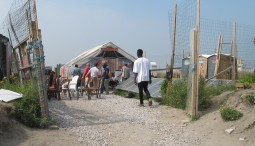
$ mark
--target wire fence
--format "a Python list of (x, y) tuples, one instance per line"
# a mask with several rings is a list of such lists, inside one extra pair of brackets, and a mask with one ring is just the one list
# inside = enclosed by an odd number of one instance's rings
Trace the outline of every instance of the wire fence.
[(4, 35), (10, 39), (10, 41), (14, 47), (18, 46), (20, 43), (28, 39), (29, 36), (32, 31), (31, 22), (36, 20), (35, 19), (34, 2), (33, 0), (14, 0), (8, 13), (6, 17), (2, 23), (0, 27), (0, 33)]
[[(190, 33), (191, 29), (195, 28), (196, 24), (197, 6), (197, 0), (184, 0), (177, 4), (177, 15), (176, 34), (175, 57), (175, 62), (174, 66), (180, 67), (182, 64), (182, 58), (189, 56), (190, 52)], [(231, 43), (233, 39), (233, 34), (234, 22), (227, 22), (216, 20), (201, 18), (200, 21), (200, 54), (204, 54), (211, 55), (216, 53), (216, 49), (218, 45), (218, 39), (220, 34), (223, 38), (222, 49), (222, 53), (231, 55), (233, 54), (232, 49)], [(255, 52), (255, 41), (254, 43), (255, 35), (255, 27), (242, 24), (237, 22), (237, 29), (236, 27), (237, 32), (236, 36), (237, 40), (236, 39), (237, 47), (237, 58), (243, 62), (245, 68), (254, 68), (255, 62), (255, 58), (252, 56)], [(172, 35), (174, 26), (174, 14), (173, 10), (170, 10), (169, 17), (169, 23), (171, 38), (172, 41), (174, 36)]]

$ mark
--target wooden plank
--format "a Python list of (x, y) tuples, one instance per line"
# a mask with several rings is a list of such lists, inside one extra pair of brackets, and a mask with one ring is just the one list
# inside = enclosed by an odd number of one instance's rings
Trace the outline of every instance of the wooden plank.
[(236, 60), (237, 54), (236, 39), (236, 22), (234, 22), (233, 33), (234, 34), (233, 37), (233, 52), (234, 56), (233, 61), (232, 76), (232, 83), (235, 84), (236, 80)]
[(172, 54), (171, 58), (170, 71), (169, 69), (171, 76), (172, 78), (173, 76), (173, 71), (174, 61), (175, 51), (176, 37), (176, 27), (177, 17), (176, 19), (177, 15), (177, 4), (175, 4), (174, 11), (174, 28), (173, 35), (172, 50)]
[(242, 83), (235, 83), (235, 87), (238, 88), (242, 88), (243, 89), (244, 88), (244, 84)]

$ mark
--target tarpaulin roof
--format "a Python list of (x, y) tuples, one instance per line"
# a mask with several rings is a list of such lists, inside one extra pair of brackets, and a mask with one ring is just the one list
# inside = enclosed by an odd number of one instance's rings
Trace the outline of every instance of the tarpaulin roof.
[[(68, 62), (63, 66), (68, 67), (69, 67), (75, 64), (77, 64), (79, 66), (83, 66), (95, 57), (114, 57), (118, 58), (120, 57), (124, 57), (133, 62), (137, 59), (131, 55), (113, 43), (111, 42), (107, 42), (107, 43), (97, 46), (84, 52), (70, 61)], [(104, 48), (112, 48), (116, 50), (108, 51), (104, 51)]]

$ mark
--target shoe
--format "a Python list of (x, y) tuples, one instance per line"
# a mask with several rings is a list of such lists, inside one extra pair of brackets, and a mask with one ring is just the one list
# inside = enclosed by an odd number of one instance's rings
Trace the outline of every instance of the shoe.
[(152, 101), (149, 101), (149, 106), (152, 106)]
[(139, 104), (139, 107), (145, 107), (144, 104)]

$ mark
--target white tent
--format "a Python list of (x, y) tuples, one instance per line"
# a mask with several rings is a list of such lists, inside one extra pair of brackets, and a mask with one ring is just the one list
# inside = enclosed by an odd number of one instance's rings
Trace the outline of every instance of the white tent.
[(23, 95), (9, 90), (1, 89), (0, 90), (0, 101), (8, 102), (12, 100), (14, 100), (22, 97)]
[(84, 52), (67, 63), (61, 67), (60, 72), (62, 77), (70, 77), (70, 73), (69, 72), (70, 68), (76, 64), (81, 68), (84, 68), (87, 62), (88, 63), (92, 63), (91, 65), (93, 66), (93, 60), (95, 63), (95, 59), (104, 60), (110, 60), (115, 63), (114, 64), (112, 68), (113, 70), (118, 69), (118, 65), (126, 63), (131, 64), (130, 68), (136, 59), (136, 58), (131, 55), (113, 43), (111, 42), (107, 42), (107, 43), (97, 46)]

